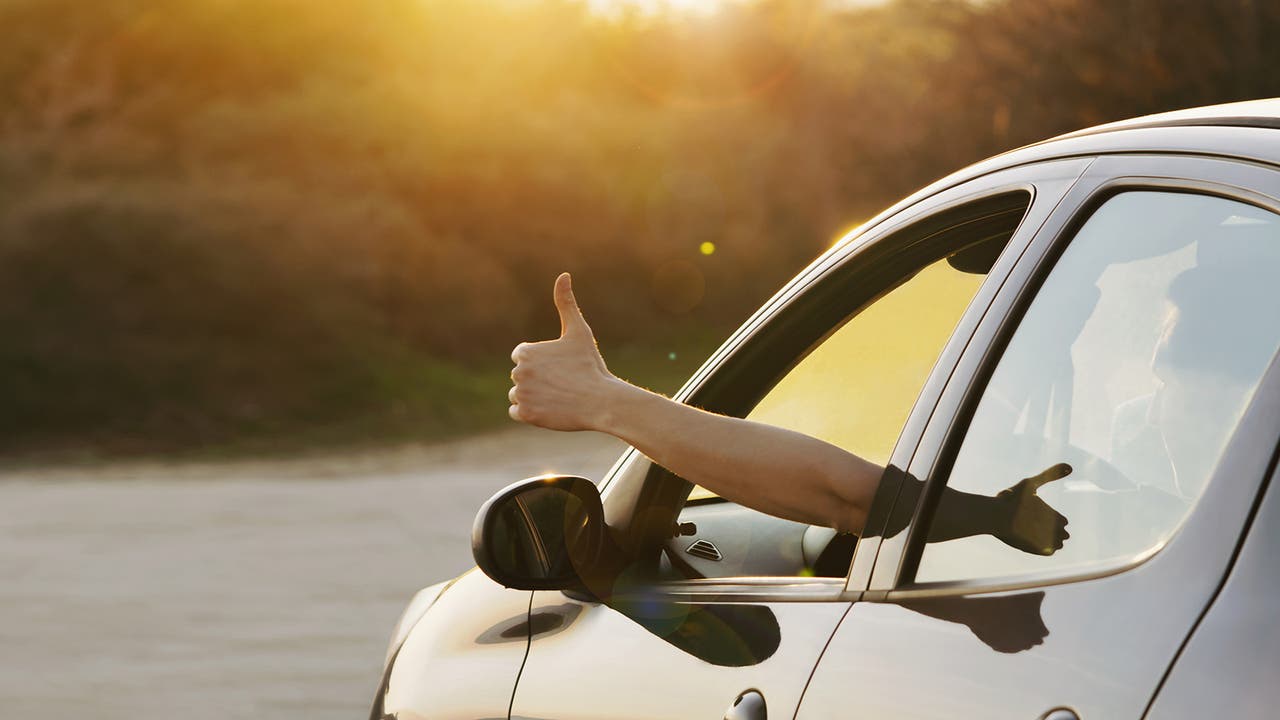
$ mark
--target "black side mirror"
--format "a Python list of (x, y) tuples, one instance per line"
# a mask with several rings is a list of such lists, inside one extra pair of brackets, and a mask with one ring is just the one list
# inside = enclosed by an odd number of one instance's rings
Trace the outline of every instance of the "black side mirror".
[(517, 482), (496, 494), (482, 506), (473, 525), (472, 546), (475, 562), (487, 576), (505, 587), (523, 590), (551, 590), (583, 587), (584, 579), (597, 567), (605, 540), (603, 509), (598, 489), (590, 480), (576, 476), (541, 476)]

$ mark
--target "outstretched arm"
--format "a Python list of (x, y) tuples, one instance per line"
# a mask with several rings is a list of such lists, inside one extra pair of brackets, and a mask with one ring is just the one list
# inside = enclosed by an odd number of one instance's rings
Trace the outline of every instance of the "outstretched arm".
[(679, 476), (703, 486), (729, 500), (779, 517), (860, 533), (883, 468), (822, 441), (786, 429), (703, 411), (626, 383), (609, 372), (595, 344), (594, 337), (574, 298), (568, 273), (556, 279), (554, 299), (563, 325), (558, 340), (521, 344), (512, 352), (514, 385), (509, 394), (511, 418), (555, 430), (595, 430), (618, 437)]
[[(556, 340), (518, 345), (514, 351), (509, 414), (516, 420), (555, 430), (595, 430), (619, 437), (668, 470), (731, 501), (779, 517), (860, 534), (884, 468), (816, 438), (774, 426), (707, 412), (631, 385), (609, 372), (573, 294), (568, 273), (556, 278), (554, 298), (561, 320), (561, 336)], [(1020, 480), (993, 497), (960, 492), (948, 487), (942, 491), (941, 508), (931, 529), (931, 542), (989, 533), (1014, 548), (1046, 556), (1062, 548), (1067, 520), (1035, 494), (1041, 486), (1071, 473), (1071, 467), (1061, 462), (1034, 476)], [(889, 527), (888, 535), (903, 528)]]

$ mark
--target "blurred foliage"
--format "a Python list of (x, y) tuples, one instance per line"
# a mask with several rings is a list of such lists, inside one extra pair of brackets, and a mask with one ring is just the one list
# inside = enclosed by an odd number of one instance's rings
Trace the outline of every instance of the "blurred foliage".
[(941, 174), (1004, 149), (1098, 122), (1199, 104), (1280, 94), (1280, 5), (1252, 0), (901, 0), (873, 6), (804, 0), (731, 3), (711, 15), (599, 13), (570, 0), (0, 0), (0, 324), (0, 453), (145, 452), (278, 443), (294, 437), (320, 442), (458, 432), (505, 418), (506, 352), (516, 341), (552, 337), (557, 327), (549, 295), (552, 277), (568, 268), (605, 352), (669, 390), (701, 353), (856, 220)]

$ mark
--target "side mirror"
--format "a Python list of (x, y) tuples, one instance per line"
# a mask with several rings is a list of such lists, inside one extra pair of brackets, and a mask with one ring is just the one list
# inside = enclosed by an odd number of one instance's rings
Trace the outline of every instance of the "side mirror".
[(597, 565), (605, 542), (605, 529), (602, 504), (597, 487), (590, 480), (575, 476), (541, 476), (517, 482), (496, 494), (482, 506), (473, 525), (472, 546), (475, 562), (487, 576), (505, 587), (523, 590), (548, 590), (578, 588)]

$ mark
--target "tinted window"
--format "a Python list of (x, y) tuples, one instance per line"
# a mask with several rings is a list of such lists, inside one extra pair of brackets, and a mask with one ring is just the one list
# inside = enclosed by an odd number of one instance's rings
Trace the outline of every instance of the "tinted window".
[[(1008, 576), (1030, 572), (1079, 570), (1110, 561), (1133, 560), (1157, 549), (1175, 531), (1204, 489), (1280, 341), (1280, 217), (1250, 205), (1211, 196), (1146, 191), (1118, 194), (1100, 207), (1074, 237), (1033, 300), (987, 385), (954, 462), (915, 580), (925, 582)], [(974, 516), (981, 516), (988, 527), (974, 527)]]

